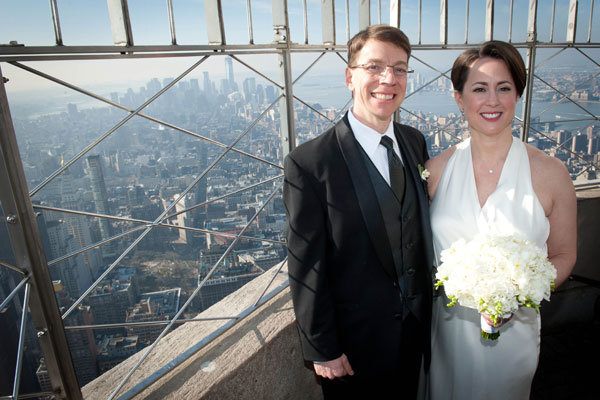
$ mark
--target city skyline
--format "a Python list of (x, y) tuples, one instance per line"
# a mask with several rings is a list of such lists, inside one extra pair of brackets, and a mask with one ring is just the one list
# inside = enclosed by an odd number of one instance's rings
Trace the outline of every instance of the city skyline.
[[(167, 63), (155, 58), (130, 60), (93, 60), (73, 62), (52, 61), (43, 63), (43, 72), (59, 77), (74, 85), (99, 88), (111, 85), (115, 88), (135, 82), (139, 84), (157, 75), (149, 71), (160, 69), (164, 76), (176, 76), (191, 65), (196, 58), (176, 57)], [(107, 45), (113, 45), (106, 2), (79, 2), (72, 0), (65, 0), (59, 3), (59, 13), (65, 46)], [(0, 44), (8, 45), (11, 41), (29, 46), (54, 46), (52, 20), (49, 5), (40, 6), (35, 0), (11, 0), (4, 5), (6, 14), (13, 17), (0, 23)], [(165, 1), (129, 1), (129, 8), (135, 45), (167, 45), (172, 44)], [(419, 34), (418, 0), (401, 2), (401, 27), (416, 46), (420, 37), (422, 44), (439, 44), (439, 0), (422, 0), (421, 25), (428, 27)], [(178, 45), (191, 45), (208, 44), (203, 2), (199, 0), (174, 1), (174, 17)], [(510, 31), (512, 43), (525, 42), (527, 37), (527, 5), (522, 2), (515, 2), (511, 22), (509, 2), (497, 2), (495, 6), (494, 39), (508, 40)], [(246, 2), (237, 3), (226, 1), (222, 3), (226, 44), (249, 44)], [(252, 0), (253, 42), (268, 44), (274, 41), (270, 0)], [(12, 81), (7, 89), (16, 93), (52, 87), (50, 83), (8, 64), (2, 73)], [(448, 11), (448, 43), (464, 44), (466, 1), (450, 4)], [(480, 43), (484, 41), (485, 2), (469, 2), (468, 43)], [(321, 43), (321, 17), (320, 0), (307, 0), (307, 37), (310, 43)], [(302, 44), (304, 36), (302, 1), (288, 1), (291, 41)], [(563, 42), (566, 36), (569, 0), (557, 0), (553, 37), (555, 41)], [(541, 41), (550, 39), (550, 24), (552, 4), (550, 0), (540, 0), (538, 7), (538, 37)], [(345, 45), (347, 38), (345, 1), (335, 0), (336, 39), (337, 45)], [(254, 67), (278, 80), (275, 60), (246, 55), (241, 57)], [(389, 1), (371, 1), (371, 23), (379, 21), (379, 3), (382, 23), (389, 23)], [(350, 33), (358, 32), (358, 3), (350, 2)], [(580, 0), (578, 13), (582, 22), (587, 20), (591, 5), (589, 0)], [(227, 75), (221, 64), (208, 61), (205, 65), (213, 76)], [(587, 37), (587, 23), (578, 23), (575, 37)], [(451, 65), (454, 58), (446, 51), (437, 53), (443, 60), (442, 65)], [(297, 53), (298, 64), (308, 64), (314, 58)], [(569, 66), (578, 65), (571, 57), (562, 57), (562, 62)], [(600, 40), (600, 29), (592, 29), (591, 40)], [(331, 68), (321, 67), (331, 74), (341, 69), (336, 65)], [(598, 55), (598, 49), (589, 49), (592, 55)], [(600, 14), (600, 7), (595, 7), (593, 15)], [(65, 72), (64, 64), (72, 65)]]

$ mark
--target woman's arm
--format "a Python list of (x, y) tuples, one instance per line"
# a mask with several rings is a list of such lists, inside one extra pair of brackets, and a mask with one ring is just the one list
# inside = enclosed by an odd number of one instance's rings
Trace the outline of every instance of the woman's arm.
[(565, 165), (558, 159), (547, 155), (538, 150), (541, 154), (535, 154), (532, 158), (532, 181), (544, 208), (550, 223), (550, 232), (547, 240), (548, 256), (550, 261), (557, 270), (556, 287), (560, 286), (570, 275), (575, 264), (577, 253), (577, 202), (573, 183)]
[(425, 168), (430, 172), (430, 176), (427, 180), (427, 185), (429, 193), (429, 198), (433, 199), (444, 169), (448, 161), (455, 150), (454, 145), (441, 153), (435, 157), (427, 160), (425, 164)]

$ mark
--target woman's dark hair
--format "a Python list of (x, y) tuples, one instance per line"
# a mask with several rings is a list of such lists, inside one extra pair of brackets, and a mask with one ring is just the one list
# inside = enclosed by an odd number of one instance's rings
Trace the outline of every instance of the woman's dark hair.
[(471, 67), (474, 62), (481, 58), (488, 57), (504, 61), (509, 71), (514, 82), (517, 93), (520, 98), (526, 85), (526, 69), (522, 57), (516, 48), (510, 44), (502, 41), (489, 41), (484, 43), (478, 49), (469, 49), (465, 51), (455, 60), (451, 73), (451, 79), (455, 90), (462, 93), (464, 85), (467, 79)]

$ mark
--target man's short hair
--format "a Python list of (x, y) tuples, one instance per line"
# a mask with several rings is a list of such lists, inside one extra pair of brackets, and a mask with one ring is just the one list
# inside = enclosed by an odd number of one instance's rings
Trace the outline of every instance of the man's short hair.
[(380, 24), (382, 25), (372, 25), (361, 31), (349, 40), (347, 44), (348, 60), (348, 65), (353, 66), (358, 55), (366, 42), (370, 39), (391, 43), (402, 49), (406, 52), (408, 57), (410, 57), (411, 51), (411, 46), (408, 37), (398, 28), (388, 25)]

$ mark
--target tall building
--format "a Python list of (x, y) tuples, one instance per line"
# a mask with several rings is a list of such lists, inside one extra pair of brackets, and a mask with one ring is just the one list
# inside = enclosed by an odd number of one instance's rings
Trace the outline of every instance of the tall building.
[[(141, 294), (141, 299), (129, 312), (127, 316), (126, 322), (166, 321), (170, 320), (179, 310), (180, 302), (181, 288), (174, 288), (167, 290)], [(139, 326), (131, 326), (127, 327), (127, 332), (128, 336), (137, 336), (141, 345), (147, 345), (153, 342), (160, 334), (166, 325), (141, 325)]]
[[(110, 213), (108, 202), (108, 197), (105, 184), (103, 171), (100, 156), (98, 155), (92, 155), (87, 157), (88, 171), (90, 179), (93, 198), (94, 203), (97, 213), (102, 214), (109, 215)], [(105, 240), (111, 237), (112, 231), (109, 220), (100, 217), (99, 222), (100, 235), (102, 240)], [(101, 249), (103, 257), (109, 259), (116, 256), (115, 244), (114, 241), (101, 246)]]
[(257, 104), (261, 104), (263, 103), (265, 98), (265, 94), (263, 86), (261, 84), (257, 84), (256, 89)]
[(233, 92), (233, 90), (231, 87), (231, 85), (228, 79), (224, 78), (220, 80), (220, 93), (224, 95), (227, 95)]
[(227, 77), (230, 87), (232, 91), (236, 91), (237, 89), (237, 85), (234, 78), (233, 67), (232, 58), (228, 56), (228, 57), (225, 58), (226, 69)]
[(267, 85), (265, 89), (266, 94), (267, 102), (272, 103), (275, 99), (277, 96), (275, 91), (275, 87), (271, 85)]
[(567, 144), (566, 143), (564, 143), (572, 139), (572, 135), (570, 131), (563, 130), (559, 130), (558, 132), (557, 141), (559, 145)]
[[(207, 199), (207, 184), (208, 178), (206, 176), (198, 182), (193, 190), (192, 203), (195, 205), (205, 203)], [(206, 225), (206, 206), (194, 208), (190, 213), (192, 220), (192, 226), (196, 228), (204, 228)], [(206, 247), (206, 241), (205, 234), (198, 232), (188, 231), (187, 235), (188, 243), (199, 249)], [(204, 143), (200, 143), (198, 147), (198, 171), (203, 172), (207, 166), (208, 146)]]
[[(53, 280), (60, 280), (71, 297), (78, 298), (92, 284), (93, 280), (91, 270), (85, 266), (85, 262), (82, 253), (68, 258), (54, 265), (50, 269), (50, 273)], [(49, 244), (46, 253), (48, 259), (55, 259), (64, 255), (79, 250), (75, 238), (69, 231), (68, 224), (62, 220), (51, 220), (46, 223), (43, 229), (40, 229), (41, 234), (47, 236)]]
[[(130, 208), (131, 217), (135, 219), (154, 221), (164, 210), (162, 202), (155, 196), (148, 199), (144, 199), (136, 201), (131, 201), (131, 204), (136, 204)], [(172, 235), (170, 230), (159, 226), (156, 226), (150, 231), (138, 245), (139, 249), (159, 251), (165, 251)]]
[(592, 137), (588, 139), (588, 145), (587, 154), (591, 156), (593, 156), (599, 153), (600, 151), (600, 138), (598, 137)]
[[(85, 247), (93, 243), (89, 224), (86, 218), (80, 215), (66, 213), (60, 216), (67, 224), (70, 233), (75, 240), (75, 245), (77, 249)], [(69, 169), (55, 179), (59, 181), (60, 195), (61, 199), (60, 204), (63, 208), (75, 210), (81, 210), (83, 206), (81, 201), (73, 186), (73, 176), (69, 174)], [(101, 257), (99, 250), (95, 248), (81, 253), (83, 259), (83, 263), (78, 263), (77, 267), (80, 271), (80, 275), (88, 275), (88, 270), (92, 277), (98, 276), (102, 264)], [(56, 213), (53, 213), (46, 218), (47, 222), (53, 219), (57, 219)]]
[[(93, 329), (82, 329), (80, 330), (70, 330), (66, 332), (67, 340), (75, 369), (76, 375), (80, 386), (83, 386), (98, 376), (98, 371), (96, 363), (97, 352)], [(85, 306), (81, 304), (65, 319), (65, 326), (90, 325), (94, 324), (94, 320), (89, 306)]]
[[(88, 296), (87, 301), (89, 304), (96, 324), (107, 324), (124, 322), (127, 316), (127, 310), (135, 304), (135, 296), (134, 289), (131, 282), (123, 282), (115, 280), (99, 286)], [(96, 333), (100, 333), (113, 334), (118, 333), (125, 334), (124, 328), (108, 328), (101, 330), (96, 330)]]
[(72, 103), (68, 103), (67, 108), (68, 113), (71, 118), (76, 118), (78, 113), (77, 105)]
[(587, 149), (587, 154), (591, 156), (593, 156), (599, 152), (599, 144), (600, 138), (598, 134), (594, 135), (594, 126), (590, 126), (586, 128), (586, 135), (588, 140)]
[(571, 149), (572, 152), (586, 152), (588, 149), (589, 141), (587, 136), (582, 134), (574, 136), (573, 136), (572, 140)]
[(218, 278), (207, 280), (202, 288), (195, 302), (199, 310), (203, 311), (240, 288), (253, 279), (261, 275), (261, 272), (254, 272), (242, 275)]
[(199, 84), (198, 79), (194, 78), (190, 79), (190, 88), (194, 93), (198, 93), (200, 91), (199, 86)]
[(98, 344), (98, 353), (97, 358), (99, 373), (101, 374), (111, 369), (124, 360), (136, 353), (140, 348), (137, 336), (118, 337), (104, 336), (102, 340)]
[(154, 94), (158, 92), (159, 92), (162, 87), (160, 81), (156, 78), (152, 78), (151, 80), (147, 82), (146, 87), (149, 93)]
[(243, 82), (243, 88), (244, 96), (247, 101), (250, 100), (251, 96), (256, 92), (256, 82), (254, 77), (248, 77), (250, 78), (246, 78)]
[(168, 78), (163, 78), (162, 85), (162, 87), (165, 87), (171, 83), (174, 79), (173, 77), (166, 77)]
[(208, 95), (212, 93), (212, 84), (209, 77), (209, 73), (208, 71), (204, 71), (203, 74), (203, 79), (204, 77), (203, 84), (203, 89), (206, 95), (207, 94)]

